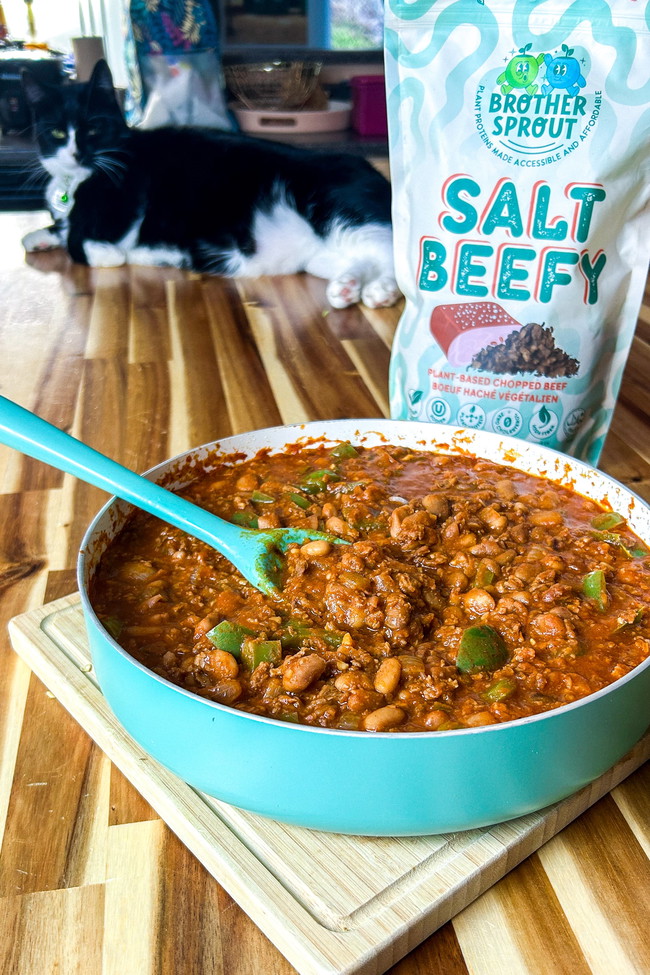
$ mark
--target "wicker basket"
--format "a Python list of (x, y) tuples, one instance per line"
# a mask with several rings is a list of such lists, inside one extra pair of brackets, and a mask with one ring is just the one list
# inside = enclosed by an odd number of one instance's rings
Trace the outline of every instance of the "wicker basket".
[(321, 63), (309, 62), (288, 62), (274, 61), (265, 63), (233, 65), (226, 67), (225, 72), (226, 81), (229, 89), (247, 108), (255, 110), (274, 110), (285, 111), (299, 109), (306, 103), (316, 88), (321, 67)]

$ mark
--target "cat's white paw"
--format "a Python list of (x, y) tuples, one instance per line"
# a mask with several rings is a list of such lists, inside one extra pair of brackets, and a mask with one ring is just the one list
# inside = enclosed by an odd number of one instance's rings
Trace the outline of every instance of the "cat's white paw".
[(119, 247), (110, 243), (99, 241), (85, 241), (83, 246), (85, 255), (89, 266), (96, 268), (118, 267), (126, 264), (126, 253)]
[(26, 252), (32, 253), (54, 249), (61, 247), (62, 243), (57, 233), (47, 228), (44, 228), (27, 233), (22, 239), (22, 244)]
[(366, 307), (375, 308), (388, 307), (394, 305), (399, 299), (401, 295), (394, 278), (389, 275), (384, 275), (369, 282), (363, 287), (361, 295), (361, 300)]
[(358, 302), (361, 296), (361, 283), (358, 278), (353, 275), (343, 275), (329, 282), (326, 291), (326, 295), (329, 302), (332, 307), (338, 309), (346, 308)]

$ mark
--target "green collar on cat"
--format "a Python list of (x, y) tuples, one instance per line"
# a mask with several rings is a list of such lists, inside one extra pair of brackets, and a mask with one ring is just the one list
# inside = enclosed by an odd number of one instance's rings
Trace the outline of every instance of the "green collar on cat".
[(73, 180), (73, 176), (64, 176), (61, 183), (55, 190), (52, 201), (54, 208), (60, 212), (65, 213), (72, 206), (73, 200), (71, 195)]

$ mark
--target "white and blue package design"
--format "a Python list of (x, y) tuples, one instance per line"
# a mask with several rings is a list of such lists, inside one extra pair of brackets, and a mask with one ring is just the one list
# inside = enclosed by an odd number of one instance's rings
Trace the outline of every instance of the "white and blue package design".
[(391, 416), (494, 431), (536, 441), (594, 463), (598, 461), (611, 420), (634, 331), (647, 273), (650, 223), (650, 4), (644, 0), (513, 0), (386, 0), (386, 74), (397, 281), (406, 299), (393, 346), (390, 371)]

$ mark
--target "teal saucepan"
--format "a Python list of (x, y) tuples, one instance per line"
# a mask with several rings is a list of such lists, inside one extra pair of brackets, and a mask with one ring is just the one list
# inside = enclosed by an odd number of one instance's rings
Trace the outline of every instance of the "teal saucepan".
[[(94, 666), (106, 700), (128, 732), (151, 755), (197, 789), (232, 804), (289, 823), (323, 830), (366, 835), (420, 835), (479, 827), (518, 817), (563, 799), (607, 771), (638, 741), (650, 723), (650, 659), (599, 693), (549, 712), (503, 724), (431, 733), (363, 733), (288, 724), (231, 709), (192, 694), (155, 675), (127, 654), (100, 625), (87, 596), (88, 584), (109, 541), (121, 529), (131, 505), (115, 499), (105, 506), (86, 532), (79, 560), (78, 577)], [(192, 470), (209, 469), (211, 457), (236, 454), (251, 456), (262, 447), (280, 451), (288, 444), (317, 437), (372, 445), (390, 443), (451, 453), (468, 453), (549, 478), (622, 513), (639, 537), (650, 546), (650, 510), (640, 498), (593, 468), (538, 445), (482, 432), (428, 424), (375, 420), (325, 421), (256, 431), (192, 450), (153, 469), (147, 476), (175, 489), (191, 480)]]

